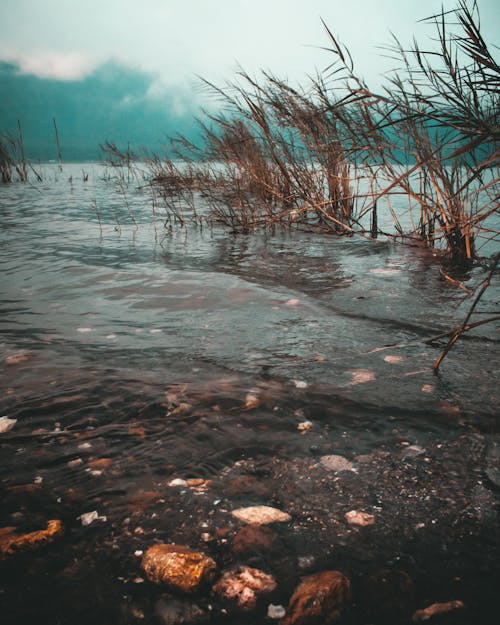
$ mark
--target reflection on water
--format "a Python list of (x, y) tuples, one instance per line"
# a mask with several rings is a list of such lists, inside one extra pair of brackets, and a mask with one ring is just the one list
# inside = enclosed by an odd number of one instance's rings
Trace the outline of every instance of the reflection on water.
[[(313, 558), (314, 570), (332, 566), (331, 552), (353, 577), (394, 562), (420, 580), (433, 577), (445, 552), (449, 570), (434, 582), (419, 582), (418, 600), (467, 599), (488, 623), (492, 588), (488, 585), (499, 549), (490, 532), (497, 526), (498, 486), (486, 476), (495, 474), (495, 462), (498, 358), (495, 329), (487, 326), (460, 341), (447, 358), (439, 379), (429, 371), (438, 351), (420, 341), (456, 324), (466, 308), (462, 292), (440, 278), (435, 256), (424, 250), (296, 231), (237, 237), (215, 229), (162, 230), (161, 215), (152, 215), (147, 192), (129, 187), (126, 197), (101, 180), (102, 170), (96, 166), (85, 184), (75, 164), (61, 174), (48, 168), (43, 185), (13, 185), (0, 188), (2, 271), (0, 298), (2, 396), (0, 413), (18, 421), (10, 431), (0, 435), (2, 506), (1, 525), (33, 530), (52, 518), (62, 519), (67, 528), (63, 541), (16, 567), (5, 587), (8, 623), (28, 622), (35, 610), (62, 623), (77, 622), (69, 607), (100, 583), (100, 595), (82, 610), (81, 621), (134, 622), (136, 612), (148, 617), (160, 595), (131, 581), (141, 573), (134, 550), (144, 550), (156, 539), (209, 549), (220, 561), (234, 521), (226, 512), (237, 505), (264, 503), (288, 510), (294, 519), (287, 536), (290, 554)], [(344, 525), (345, 508), (359, 507), (378, 516), (372, 545)], [(350, 476), (325, 473), (317, 459), (332, 452), (350, 458), (358, 467)], [(178, 491), (167, 485), (173, 478), (207, 480), (207, 489)], [(77, 516), (95, 509), (108, 520), (84, 530)], [(65, 601), (47, 595), (46, 567), (52, 571), (51, 583), (66, 593)], [(23, 575), (30, 580), (35, 604), (25, 605)], [(297, 565), (289, 562), (285, 580), (301, 573)], [(491, 289), (485, 308), (498, 298), (498, 290)], [(480, 564), (486, 534), (489, 556)], [(433, 596), (436, 585), (451, 597)], [(354, 609), (349, 622), (362, 622)], [(283, 581), (283, 602), (290, 592)]]

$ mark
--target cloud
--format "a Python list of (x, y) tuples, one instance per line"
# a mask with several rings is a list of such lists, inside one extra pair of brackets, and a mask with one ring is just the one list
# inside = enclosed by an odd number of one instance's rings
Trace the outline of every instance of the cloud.
[(30, 74), (40, 78), (61, 80), (63, 81), (80, 80), (90, 75), (98, 65), (97, 61), (82, 53), (70, 53), (42, 52), (37, 54), (25, 55), (9, 55), (8, 61), (14, 63), (18, 66), (20, 72), (24, 74)]

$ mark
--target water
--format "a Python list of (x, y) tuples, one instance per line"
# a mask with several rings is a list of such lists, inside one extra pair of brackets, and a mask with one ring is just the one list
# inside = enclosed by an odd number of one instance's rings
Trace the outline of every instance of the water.
[[(498, 340), (495, 326), (486, 325), (460, 340), (443, 363), (439, 378), (430, 371), (439, 349), (421, 342), (459, 323), (470, 305), (463, 292), (440, 277), (437, 257), (423, 249), (294, 231), (238, 237), (216, 228), (164, 228), (160, 207), (153, 215), (147, 189), (138, 190), (138, 181), (104, 181), (107, 171), (95, 164), (44, 168), (44, 183), (5, 186), (0, 189), (2, 272), (0, 298), (2, 392), (0, 413), (18, 422), (0, 437), (1, 492), (0, 527), (14, 526), (21, 532), (42, 529), (50, 518), (63, 521), (64, 536), (43, 549), (7, 558), (1, 565), (0, 599), (6, 623), (69, 623), (151, 623), (164, 591), (145, 581), (137, 552), (146, 550), (155, 540), (182, 543), (212, 554), (221, 566), (238, 560), (231, 549), (232, 537), (241, 525), (230, 513), (236, 506), (270, 504), (291, 513), (293, 522), (278, 529), (286, 557), (258, 554), (254, 563), (278, 576), (280, 601), (285, 604), (300, 574), (333, 568), (347, 573), (358, 590), (344, 620), (352, 624), (372, 618), (365, 588), (373, 573), (387, 568), (402, 570), (414, 580), (417, 608), (439, 600), (464, 599), (468, 611), (457, 622), (493, 623), (496, 602), (494, 578), (498, 570)], [(354, 462), (355, 472), (335, 473), (323, 468), (322, 455), (339, 454)], [(343, 515), (353, 509), (374, 513), (377, 521), (371, 528), (349, 527)], [(196, 599), (214, 623), (226, 622), (215, 600), (204, 594)], [(498, 309), (498, 287), (492, 286), (481, 310)], [(94, 510), (106, 518), (83, 528), (78, 516)], [(167, 485), (174, 478), (203, 480), (202, 485), (182, 488)], [(484, 275), (476, 269), (465, 284), (477, 284)], [(251, 623), (268, 622), (263, 616), (251, 616)]]

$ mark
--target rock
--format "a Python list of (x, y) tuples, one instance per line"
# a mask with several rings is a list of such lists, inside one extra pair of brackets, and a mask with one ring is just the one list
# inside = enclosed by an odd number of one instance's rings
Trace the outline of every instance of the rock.
[(279, 625), (331, 625), (338, 620), (344, 607), (351, 600), (350, 581), (340, 571), (325, 571), (305, 577), (295, 590), (289, 602), (286, 615)]
[(401, 456), (404, 458), (416, 458), (416, 457), (425, 453), (425, 449), (418, 445), (409, 445), (402, 451)]
[(222, 601), (238, 611), (254, 611), (259, 601), (274, 591), (277, 586), (275, 579), (270, 575), (263, 572), (257, 569), (242, 565), (225, 571), (214, 586), (212, 592)]
[(19, 352), (6, 357), (4, 360), (7, 365), (15, 365), (22, 364), (30, 360), (31, 356), (30, 352)]
[(249, 524), (241, 528), (234, 536), (232, 546), (232, 552), (237, 557), (258, 554), (256, 555), (264, 554), (266, 555), (280, 550), (280, 547), (283, 547), (283, 542), (278, 534), (271, 528), (264, 525)]
[(150, 581), (159, 584), (165, 584), (176, 590), (187, 593), (196, 591), (202, 586), (212, 580), (216, 572), (217, 566), (214, 560), (202, 552), (198, 552), (186, 546), (171, 544), (157, 544), (147, 550), (142, 560), (142, 567)]
[(297, 430), (303, 434), (304, 434), (313, 428), (313, 424), (311, 421), (305, 420), (307, 421), (300, 422), (297, 426)]
[(371, 514), (359, 511), (352, 510), (346, 513), (345, 517), (348, 523), (350, 524), (362, 526), (369, 526), (375, 524), (375, 516)]
[(431, 619), (435, 616), (457, 611), (463, 609), (465, 606), (464, 601), (459, 600), (442, 603), (436, 603), (431, 605), (424, 609), (418, 610), (414, 613), (412, 619), (414, 623), (417, 623)]
[(362, 384), (374, 381), (376, 379), (375, 372), (365, 369), (358, 369), (350, 371), (352, 378), (351, 385), (355, 385)]
[(6, 433), (13, 429), (13, 428), (17, 422), (17, 419), (12, 419), (6, 416), (2, 416), (1, 418), (0, 416), (0, 434)]
[(286, 612), (285, 608), (281, 605), (275, 605), (271, 603), (268, 607), (267, 613), (267, 617), (271, 619), (280, 619), (284, 617), (286, 613)]
[(399, 570), (380, 570), (369, 576), (363, 583), (360, 601), (371, 622), (382, 625), (397, 625), (408, 622), (415, 608), (415, 591), (414, 584), (411, 578), (406, 572)]
[(19, 551), (35, 549), (53, 541), (58, 537), (62, 535), (64, 530), (61, 520), (50, 520), (47, 524), (47, 528), (45, 529), (19, 535), (15, 533), (15, 527), (8, 527), (0, 528), (0, 558), (4, 558)]
[(243, 522), (260, 525), (265, 525), (276, 522), (288, 522), (292, 519), (290, 515), (278, 509), (272, 507), (261, 505), (263, 506), (253, 506), (237, 509), (232, 511), (231, 515)]
[(168, 486), (173, 487), (188, 487), (188, 484), (186, 480), (180, 478), (176, 478), (171, 480), (168, 484)]
[(338, 472), (343, 471), (355, 471), (354, 467), (352, 463), (344, 457), (339, 455), (325, 455), (320, 458), (321, 463), (326, 469)]
[(104, 522), (108, 521), (106, 516), (100, 516), (97, 511), (92, 511), (85, 513), (76, 518), (82, 522), (82, 526), (87, 526), (93, 523), (94, 521), (99, 520)]
[(294, 384), (296, 388), (300, 389), (304, 389), (308, 387), (308, 385), (306, 381), (300, 380), (293, 380), (293, 384)]
[(205, 612), (197, 605), (188, 601), (178, 599), (169, 597), (163, 597), (155, 604), (155, 612), (158, 620), (161, 625), (194, 625), (206, 622), (209, 615)]

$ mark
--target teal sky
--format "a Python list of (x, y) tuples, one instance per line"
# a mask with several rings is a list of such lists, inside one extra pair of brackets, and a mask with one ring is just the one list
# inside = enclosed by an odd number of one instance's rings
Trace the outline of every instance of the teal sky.
[[(377, 46), (389, 41), (389, 31), (396, 33), (402, 42), (409, 42), (414, 33), (421, 39), (431, 30), (417, 20), (439, 11), (442, 5), (451, 9), (455, 3), (445, 0), (274, 0), (0, 0), (0, 60), (15, 61), (23, 70), (40, 76), (61, 79), (81, 78), (106, 61), (113, 60), (156, 74), (159, 84), (189, 85), (196, 73), (214, 81), (230, 77), (238, 61), (250, 72), (263, 68), (272, 69), (276, 74), (293, 79), (328, 64), (328, 56), (314, 47), (328, 43), (319, 16), (326, 21), (333, 33), (349, 46), (359, 72), (370, 82), (377, 81), (380, 72), (390, 67), (389, 61), (380, 58)], [(494, 43), (500, 44), (500, 2), (496, 0), (479, 0), (485, 35)]]
[[(197, 75), (220, 84), (232, 78), (239, 63), (252, 75), (265, 68), (278, 76), (298, 83), (330, 64), (333, 56), (319, 48), (329, 43), (320, 18), (324, 19), (330, 29), (351, 51), (357, 72), (375, 89), (379, 88), (383, 73), (394, 67), (394, 62), (384, 57), (380, 47), (390, 42), (390, 32), (395, 33), (403, 44), (410, 44), (414, 35), (426, 45), (434, 29), (417, 21), (455, 5), (455, 0), (257, 0), (0, 0), (0, 133), (17, 134), (18, 119), (22, 122), (26, 148), (33, 158), (52, 158), (54, 146), (52, 117), (57, 119), (66, 157), (95, 158), (99, 153), (99, 144), (109, 139), (122, 146), (144, 146), (154, 151), (162, 149), (166, 137), (179, 133), (196, 139), (196, 119), (200, 104), (211, 107), (213, 103), (204, 99)], [(500, 44), (500, 0), (479, 0), (483, 35), (489, 43)]]

